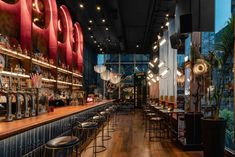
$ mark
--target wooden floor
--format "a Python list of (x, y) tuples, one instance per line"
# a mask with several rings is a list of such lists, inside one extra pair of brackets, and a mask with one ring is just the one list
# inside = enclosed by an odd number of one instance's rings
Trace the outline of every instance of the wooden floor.
[[(117, 118), (118, 124), (115, 132), (111, 133), (112, 139), (106, 142), (107, 150), (96, 155), (98, 157), (203, 157), (202, 152), (194, 151), (184, 151), (178, 147), (173, 143), (169, 141), (149, 142), (148, 137), (144, 137), (144, 127), (142, 117), (140, 111), (136, 111), (136, 112), (131, 114), (125, 115), (118, 115)], [(82, 153), (82, 157), (92, 157), (92, 149), (87, 149)]]

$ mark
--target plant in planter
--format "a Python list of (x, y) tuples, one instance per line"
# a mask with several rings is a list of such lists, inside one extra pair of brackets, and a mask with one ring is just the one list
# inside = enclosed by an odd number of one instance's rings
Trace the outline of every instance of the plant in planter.
[(211, 104), (215, 104), (215, 112), (212, 113), (211, 117), (207, 117), (202, 119), (203, 142), (204, 157), (210, 157), (214, 156), (219, 157), (224, 157), (224, 147), (225, 133), (226, 121), (222, 118), (220, 118), (220, 110), (223, 100), (225, 93), (226, 85), (226, 81), (225, 76), (232, 74), (232, 70), (233, 52), (233, 19), (228, 20), (228, 24), (221, 32), (220, 42), (216, 42), (215, 47), (215, 51), (209, 53), (209, 57), (208, 60), (210, 64), (213, 79), (212, 81), (214, 88), (213, 92), (211, 94)]

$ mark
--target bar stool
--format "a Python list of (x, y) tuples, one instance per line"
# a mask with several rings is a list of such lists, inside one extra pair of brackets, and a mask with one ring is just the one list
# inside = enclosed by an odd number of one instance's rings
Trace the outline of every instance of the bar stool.
[(150, 112), (146, 112), (145, 115), (145, 132), (144, 136), (145, 136), (149, 129), (149, 122), (150, 118), (156, 116), (156, 113), (151, 111)]
[(109, 133), (109, 126), (110, 116), (111, 112), (110, 114), (109, 110), (105, 109), (105, 111), (101, 111), (100, 114), (101, 115), (105, 117), (106, 119), (105, 123), (107, 124), (107, 130), (106, 128), (107, 132), (107, 135), (102, 135), (104, 136), (103, 139), (105, 141), (110, 140), (112, 138)]
[[(72, 157), (72, 152), (74, 151), (70, 151), (75, 147), (76, 147), (76, 157), (78, 157), (78, 148), (79, 138), (75, 136), (61, 136), (63, 137), (58, 137), (53, 139), (49, 141), (45, 144), (44, 153), (44, 155), (42, 156), (46, 157), (46, 152), (47, 150), (51, 150), (52, 151), (52, 155), (49, 156), (51, 157), (55, 157), (57, 156), (56, 151), (58, 151), (62, 150), (64, 154), (65, 152), (66, 154), (66, 156), (64, 157)], [(66, 151), (70, 150), (69, 153)], [(79, 154), (80, 156), (80, 151)]]
[(93, 121), (98, 123), (99, 128), (101, 128), (101, 145), (98, 145), (95, 147), (100, 148), (101, 148), (101, 150), (97, 150), (96, 148), (96, 153), (98, 153), (102, 152), (106, 150), (106, 148), (104, 144), (104, 131), (105, 123), (106, 119), (105, 116), (99, 115), (95, 115), (97, 116), (93, 116), (92, 119)]
[[(149, 120), (149, 141), (155, 141), (151, 139), (158, 139), (158, 137), (161, 141), (161, 139), (164, 135), (164, 130), (163, 125), (162, 123), (164, 119), (161, 117), (151, 117)], [(152, 134), (152, 132), (155, 133), (155, 136), (152, 136), (151, 132)]]
[[(89, 121), (85, 122), (81, 122), (83, 123), (77, 122), (77, 124), (74, 128), (73, 130), (75, 130), (75, 134), (80, 137), (82, 143), (81, 150), (83, 150), (85, 146), (88, 146), (85, 144), (89, 144), (87, 142), (91, 141), (89, 140), (94, 140), (92, 148), (93, 148), (93, 153), (96, 157), (97, 140), (96, 135), (97, 135), (98, 123), (92, 121)], [(79, 135), (79, 131), (81, 131), (80, 133)], [(91, 132), (92, 131), (94, 132)]]

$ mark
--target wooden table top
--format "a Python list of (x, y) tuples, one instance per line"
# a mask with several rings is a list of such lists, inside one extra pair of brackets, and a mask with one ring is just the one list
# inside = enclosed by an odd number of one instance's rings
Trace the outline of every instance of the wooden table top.
[(56, 108), (55, 107), (54, 112), (45, 113), (41, 115), (33, 117), (25, 118), (20, 120), (16, 120), (11, 122), (0, 122), (0, 140), (23, 132), (37, 127), (43, 125), (72, 115), (83, 111), (97, 106), (102, 105), (106, 103), (112, 102), (114, 100), (102, 100), (104, 101), (93, 103), (88, 103), (84, 105), (76, 106), (69, 106)]

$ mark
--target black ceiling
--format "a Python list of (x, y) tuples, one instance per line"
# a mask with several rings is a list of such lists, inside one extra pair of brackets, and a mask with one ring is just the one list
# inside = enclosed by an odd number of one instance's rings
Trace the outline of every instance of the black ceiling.
[[(175, 0), (56, 0), (60, 4), (65, 4), (69, 8), (72, 13), (73, 20), (80, 22), (83, 30), (85, 43), (91, 46), (99, 53), (101, 48), (103, 53), (149, 53), (151, 49), (151, 46), (158, 33), (161, 32), (161, 27), (166, 21), (166, 14), (174, 15), (175, 5)], [(100, 11), (95, 10), (97, 5), (101, 7)], [(80, 8), (79, 6), (82, 2), (85, 8)], [(90, 18), (93, 21), (91, 25), (89, 22)], [(105, 23), (102, 22), (103, 17), (105, 19)], [(88, 27), (91, 27), (91, 30), (88, 30)], [(108, 30), (105, 30), (107, 26)], [(97, 40), (97, 43), (93, 42)]]

